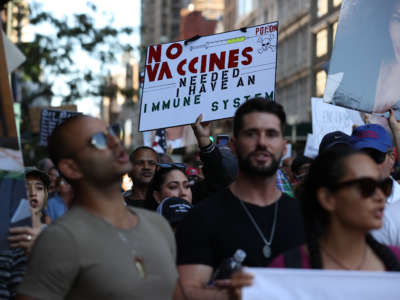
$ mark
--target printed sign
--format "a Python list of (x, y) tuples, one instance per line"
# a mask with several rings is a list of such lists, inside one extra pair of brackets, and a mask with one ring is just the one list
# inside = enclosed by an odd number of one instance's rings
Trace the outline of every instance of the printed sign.
[(208, 36), (204, 36), (192, 41), (182, 41), (166, 44), (153, 45), (148, 47), (147, 52), (143, 90), (141, 104), (139, 131), (143, 131), (189, 124), (194, 122), (199, 115), (203, 113), (203, 121), (207, 121), (232, 117), (240, 104), (253, 97), (263, 97), (274, 100), (278, 22), (273, 22), (244, 29)]
[(81, 114), (81, 113), (73, 111), (60, 110), (42, 109), (41, 113), (40, 130), (40, 140), (39, 145), (43, 146), (47, 146), (47, 139), (51, 134), (55, 127), (63, 122), (67, 119), (73, 116)]
[(321, 141), (324, 136), (328, 133), (336, 131), (341, 131), (351, 136), (353, 125), (359, 126), (364, 124), (359, 111), (352, 110), (322, 102), (324, 101), (320, 98), (311, 98), (312, 106), (312, 128), (314, 141), (318, 148)]
[(369, 113), (383, 113), (392, 107), (396, 111), (396, 115), (400, 117), (400, 50), (399, 23), (398, 18), (400, 7), (400, 1), (375, 1), (343, 0), (334, 46), (329, 66), (329, 72), (324, 97), (325, 102)]
[(341, 271), (333, 270), (310, 270), (288, 269), (256, 268), (246, 268), (246, 272), (250, 273), (254, 275), (253, 285), (243, 289), (242, 300), (258, 300), (273, 299), (296, 300), (325, 299), (323, 300), (353, 299), (374, 300), (397, 300), (399, 297), (399, 288), (400, 272), (394, 272)]

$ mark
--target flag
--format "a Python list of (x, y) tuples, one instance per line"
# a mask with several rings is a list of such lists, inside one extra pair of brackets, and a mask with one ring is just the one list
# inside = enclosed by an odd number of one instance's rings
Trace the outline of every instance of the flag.
[(157, 129), (155, 135), (152, 147), (157, 153), (165, 153), (166, 151), (166, 138), (165, 129)]

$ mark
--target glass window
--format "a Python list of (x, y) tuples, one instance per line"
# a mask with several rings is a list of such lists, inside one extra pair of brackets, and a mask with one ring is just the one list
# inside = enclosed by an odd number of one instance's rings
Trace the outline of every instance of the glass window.
[(238, 16), (239, 18), (250, 13), (254, 8), (254, 0), (238, 0), (237, 4), (237, 8)]
[(323, 56), (323, 55), (327, 54), (328, 48), (328, 31), (325, 27), (325, 29), (323, 29), (316, 34), (316, 56), (319, 57)]
[(328, 12), (328, 0), (318, 0), (317, 15), (319, 17), (323, 16), (324, 15)]
[(322, 97), (324, 92), (327, 78), (327, 75), (325, 71), (324, 70), (320, 70), (322, 71), (317, 72), (316, 77), (316, 96), (318, 97)]
[(333, 6), (335, 7), (339, 6), (342, 2), (342, 0), (333, 0)]
[(332, 27), (333, 41), (334, 43), (336, 34), (338, 22), (336, 21), (337, 22), (333, 23)]

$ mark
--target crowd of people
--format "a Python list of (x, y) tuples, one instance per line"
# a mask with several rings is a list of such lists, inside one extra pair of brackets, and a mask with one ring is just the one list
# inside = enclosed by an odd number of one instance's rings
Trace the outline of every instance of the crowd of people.
[[(391, 176), (398, 159), (396, 150), (400, 145), (400, 125), (392, 111), (389, 120), (392, 132), (375, 123), (355, 127), (351, 136), (339, 131), (327, 134), (321, 142), (318, 156), (314, 159), (299, 155), (282, 160), (287, 151), (284, 133), (286, 117), (283, 107), (276, 102), (255, 97), (241, 105), (233, 117), (233, 134), (229, 147), (220, 147), (210, 140), (211, 124), (202, 122), (202, 115), (191, 125), (198, 143), (203, 176), (193, 167), (173, 161), (168, 155), (159, 155), (151, 147), (139, 146), (128, 156), (117, 135), (102, 120), (84, 115), (69, 118), (55, 129), (47, 141), (49, 158), (26, 170), (27, 189), (32, 216), (32, 227), (10, 228), (10, 248), (23, 249), (28, 262), (25, 275), (17, 290), (19, 300), (46, 299), (200, 299), (241, 299), (242, 288), (252, 284), (252, 275), (239, 271), (230, 278), (209, 282), (219, 265), (241, 248), (246, 255), (242, 266), (257, 267), (381, 271), (400, 271), (400, 184)], [(123, 174), (129, 174), (133, 182), (132, 189), (122, 193), (121, 184)]]

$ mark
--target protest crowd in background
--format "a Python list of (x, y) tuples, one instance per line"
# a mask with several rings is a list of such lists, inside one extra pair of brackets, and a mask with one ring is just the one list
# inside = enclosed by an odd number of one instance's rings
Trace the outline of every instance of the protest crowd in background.
[[(323, 124), (314, 113), (326, 105), (345, 114), (344, 109), (313, 98), (313, 139), (318, 140), (302, 149), (290, 150), (284, 133), (288, 122), (285, 110), (274, 93), (275, 68), (269, 73), (247, 78), (249, 87), (255, 79), (254, 89), (262, 87), (264, 92), (245, 97), (244, 86), (231, 102), (211, 102), (209, 115), (200, 104), (209, 94), (200, 92), (190, 100), (182, 97), (180, 104), (168, 101), (142, 103), (140, 130), (160, 130), (155, 124), (184, 125), (196, 113), (187, 130), (191, 130), (195, 139), (196, 155), (189, 161), (176, 161), (161, 137), (155, 145), (137, 145), (128, 153), (121, 140), (120, 128), (108, 124), (102, 119), (78, 113), (64, 116), (46, 137), (46, 155), (34, 165), (25, 167), (26, 195), (10, 218), (29, 215), (29, 223), (15, 221), (9, 229), (7, 252), (0, 253), (0, 299), (34, 300), (73, 299), (226, 300), (253, 299), (246, 294), (251, 288), (260, 289), (268, 281), (258, 281), (264, 270), (296, 269), (300, 270), (324, 270), (333, 276), (332, 282), (345, 282), (341, 274), (329, 271), (370, 271), (364, 273), (399, 276), (400, 268), (400, 124), (391, 105), (383, 125), (368, 121), (358, 124), (350, 124), (347, 132)], [(148, 64), (144, 94), (147, 100), (157, 85), (185, 72), (197, 73), (196, 61), (204, 73), (225, 62), (217, 61), (214, 55), (193, 56), (191, 61), (183, 57), (185, 42), (149, 47), (149, 56), (158, 66)], [(277, 54), (264, 43), (257, 53), (250, 47), (226, 53), (229, 84), (238, 76), (240, 67), (251, 66), (252, 61), (263, 62), (261, 54), (268, 52), (275, 62)], [(214, 119), (232, 117), (232, 136), (221, 135), (217, 142), (211, 137)], [(341, 87), (331, 93), (334, 104), (343, 104), (343, 87), (348, 85), (348, 77), (341, 75)], [(277, 42), (277, 22), (261, 26)], [(132, 180), (132, 187), (123, 191), (121, 184), (125, 174)], [(303, 293), (289, 283), (285, 288), (290, 296)], [(385, 76), (390, 68), (386, 59), (380, 69), (380, 76)], [(229, 45), (244, 41), (227, 32)], [(185, 92), (185, 82), (181, 79), (177, 94)], [(392, 284), (386, 295), (400, 294)], [(225, 95), (223, 79), (217, 95)], [(190, 115), (183, 110), (189, 103), (192, 110)], [(370, 288), (365, 286), (352, 286), (354, 290)], [(268, 88), (263, 86), (265, 77), (269, 77)], [(246, 29), (259, 33), (261, 27)], [(178, 115), (168, 109), (182, 109)], [(203, 52), (194, 46), (190, 51)], [(341, 290), (334, 284), (328, 288)]]

